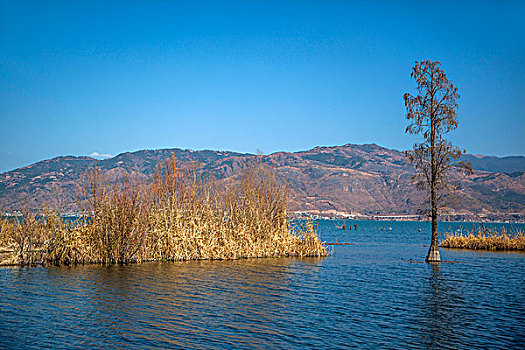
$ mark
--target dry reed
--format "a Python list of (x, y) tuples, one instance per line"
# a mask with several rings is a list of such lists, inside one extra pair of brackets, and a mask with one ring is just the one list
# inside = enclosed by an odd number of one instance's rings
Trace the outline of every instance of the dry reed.
[[(180, 167), (172, 157), (158, 166), (154, 179), (148, 182), (142, 182), (128, 175), (119, 181), (111, 184), (103, 179), (97, 170), (91, 170), (86, 174), (78, 196), (78, 203), (83, 215), (81, 220), (65, 225), (57, 214), (47, 209), (39, 220), (33, 213), (25, 212), (22, 219), (3, 220), (0, 236), (0, 246), (5, 247), (3, 251), (12, 251), (11, 259), (0, 260), (0, 264), (32, 264), (40, 262), (54, 264), (74, 264), (97, 263), (107, 264), (163, 260), (227, 259), (293, 256), (327, 256), (327, 250), (320, 240), (315, 226), (308, 222), (300, 228), (293, 226), (287, 214), (287, 189), (278, 180), (272, 169), (259, 163), (245, 171), (233, 185), (210, 179), (204, 179), (195, 171)], [(35, 251), (40, 255), (35, 260)]]
[(525, 237), (523, 231), (518, 231), (512, 234), (506, 231), (505, 227), (502, 227), (501, 230), (491, 229), (482, 226), (464, 233), (462, 230), (454, 233), (445, 234), (445, 240), (441, 243), (441, 247), (448, 248), (468, 249), (475, 250), (508, 251), (525, 251)]

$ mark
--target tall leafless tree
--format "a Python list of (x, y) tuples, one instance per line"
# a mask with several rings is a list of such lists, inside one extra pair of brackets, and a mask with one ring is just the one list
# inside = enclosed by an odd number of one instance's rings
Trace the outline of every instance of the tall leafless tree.
[(428, 191), (430, 206), (429, 215), (432, 221), (432, 231), (431, 244), (426, 258), (426, 262), (440, 262), (440, 257), (438, 246), (437, 220), (440, 210), (446, 205), (451, 193), (459, 188), (459, 183), (453, 183), (450, 178), (451, 172), (473, 173), (469, 162), (457, 161), (464, 152), (447, 140), (443, 138), (446, 133), (457, 128), (458, 120), (456, 111), (458, 107), (456, 100), (460, 98), (458, 90), (448, 79), (444, 71), (440, 68), (441, 64), (437, 61), (426, 60), (420, 62), (416, 61), (411, 74), (417, 84), (417, 95), (413, 96), (407, 92), (404, 96), (406, 111), (406, 118), (410, 121), (405, 131), (410, 134), (419, 134), (423, 136), (423, 142), (415, 144), (412, 150), (406, 152), (406, 156), (415, 167), (417, 172), (413, 179), (419, 189)]

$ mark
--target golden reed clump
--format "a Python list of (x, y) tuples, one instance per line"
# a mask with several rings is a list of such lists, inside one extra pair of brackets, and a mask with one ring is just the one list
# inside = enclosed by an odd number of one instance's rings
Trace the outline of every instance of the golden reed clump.
[[(292, 256), (303, 257), (309, 256), (316, 257), (326, 256), (327, 252), (312, 224), (308, 222), (300, 228), (293, 227), (287, 213), (287, 188), (279, 183), (273, 170), (260, 163), (247, 169), (235, 183), (230, 184), (203, 178), (194, 171), (179, 167), (173, 157), (158, 166), (154, 179), (143, 181), (128, 175), (110, 185), (95, 168), (86, 174), (78, 196), (78, 203), (83, 215), (78, 221), (66, 225), (55, 212), (46, 209), (39, 218), (29, 212), (24, 213), (23, 218), (13, 220), (3, 219), (0, 237), (0, 264), (33, 264), (37, 263), (70, 264), (101, 263), (106, 264), (166, 260), (227, 259)], [(6, 259), (5, 251), (13, 253)]]
[(462, 231), (445, 235), (445, 240), (441, 243), (441, 247), (448, 248), (468, 249), (477, 250), (506, 251), (525, 251), (525, 237), (522, 230), (510, 235), (503, 226), (500, 231), (486, 228), (483, 226), (471, 231), (464, 233)]

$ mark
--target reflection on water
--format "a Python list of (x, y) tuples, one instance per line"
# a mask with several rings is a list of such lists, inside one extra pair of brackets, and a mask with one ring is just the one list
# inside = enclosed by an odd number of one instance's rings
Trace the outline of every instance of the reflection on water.
[(337, 246), (330, 257), (323, 259), (257, 259), (230, 261), (200, 261), (111, 266), (0, 268), (0, 348), (172, 348), (296, 348), (423, 348), (427, 349), (458, 348), (515, 348), (523, 345), (525, 306), (523, 302), (525, 255), (442, 250), (442, 258), (459, 263), (435, 265), (411, 263), (425, 257), (428, 234), (417, 232), (417, 223), (393, 223), (393, 231), (381, 231), (379, 222), (360, 222), (358, 231), (335, 231), (332, 222), (320, 222), (322, 239), (355, 242), (356, 246)]
[(463, 301), (461, 297), (456, 293), (453, 281), (449, 281), (441, 275), (440, 264), (428, 264), (430, 274), (428, 280), (428, 284), (422, 294), (423, 299), (422, 306), (422, 321), (421, 319), (422, 330), (421, 339), (425, 348), (430, 349), (434, 349), (453, 348), (457, 347), (454, 331), (456, 327), (461, 326), (461, 308)]
[(442, 348), (442, 342), (450, 332), (451, 319), (454, 317), (453, 312), (450, 308), (450, 301), (447, 296), (452, 292), (445, 285), (441, 277), (439, 264), (431, 264), (431, 274), (430, 274), (428, 290), (425, 295), (424, 313), (425, 323), (428, 327), (422, 336), (426, 347), (437, 348)]

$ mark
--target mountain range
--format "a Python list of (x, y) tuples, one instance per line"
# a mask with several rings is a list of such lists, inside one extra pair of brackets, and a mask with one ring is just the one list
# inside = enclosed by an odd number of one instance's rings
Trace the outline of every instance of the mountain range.
[[(169, 149), (145, 150), (123, 153), (111, 158), (100, 160), (89, 157), (61, 156), (0, 174), (0, 208), (8, 212), (22, 207), (39, 208), (45, 203), (51, 206), (60, 203), (68, 211), (75, 211), (75, 188), (89, 168), (96, 167), (108, 178), (115, 179), (127, 172), (143, 177), (152, 176), (158, 164), (167, 157), (175, 157), (181, 164), (190, 165), (200, 172), (211, 175), (220, 180), (234, 179), (249, 163), (257, 158), (275, 168), (280, 178), (288, 184), (291, 198), (290, 209), (304, 214), (327, 216), (344, 216), (352, 215), (364, 217), (396, 215), (418, 215), (426, 196), (413, 185), (411, 178), (415, 171), (407, 162), (403, 152), (382, 147), (375, 144), (348, 144), (343, 146), (319, 147), (299, 152), (280, 152), (261, 156), (226, 151)], [(451, 219), (479, 218), (520, 219), (525, 218), (525, 156), (497, 157), (466, 154), (463, 159), (471, 162), (475, 174), (465, 177), (453, 176), (462, 186), (456, 196), (458, 200), (445, 211)]]

